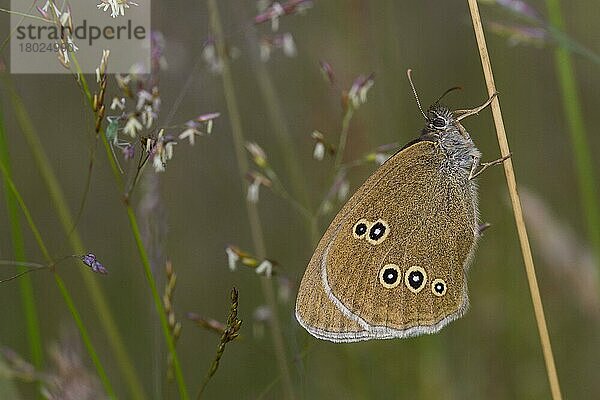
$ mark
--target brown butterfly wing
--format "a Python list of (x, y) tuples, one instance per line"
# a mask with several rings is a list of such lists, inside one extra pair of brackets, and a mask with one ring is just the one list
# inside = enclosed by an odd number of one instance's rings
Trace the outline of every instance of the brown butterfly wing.
[[(297, 305), (297, 316), (302, 325), (315, 336), (334, 341), (352, 341), (376, 338), (404, 337), (434, 332), (464, 313), (468, 305), (465, 274), (476, 240), (476, 193), (474, 185), (465, 179), (455, 179), (443, 173), (445, 156), (434, 142), (422, 141), (409, 146), (394, 156), (372, 175), (343, 208), (331, 224), (320, 243), (308, 267), (301, 285)], [(378, 220), (387, 226), (385, 234), (381, 240), (358, 239), (353, 233), (353, 228), (361, 218), (373, 223)], [(399, 277), (395, 285), (383, 286), (382, 271), (387, 264), (395, 264)], [(421, 274), (423, 284), (415, 290), (405, 279), (411, 270), (411, 277)], [(443, 295), (435, 294), (432, 287), (433, 281), (444, 284)]]

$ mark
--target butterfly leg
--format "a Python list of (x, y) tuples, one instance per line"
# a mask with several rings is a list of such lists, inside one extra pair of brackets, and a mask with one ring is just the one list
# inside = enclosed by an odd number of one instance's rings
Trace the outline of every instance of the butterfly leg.
[[(495, 165), (500, 164), (512, 156), (512, 153), (508, 154), (508, 155), (487, 163), (480, 163), (479, 157), (474, 159), (469, 176), (470, 181), (478, 176), (489, 167)], [(476, 172), (477, 167), (481, 165), (481, 168)]]
[(489, 98), (486, 102), (481, 105), (480, 106), (473, 109), (457, 110), (452, 113), (457, 116), (455, 120), (459, 121), (467, 117), (478, 113), (485, 108), (490, 105), (494, 98), (498, 97), (498, 93), (497, 92), (490, 96)]

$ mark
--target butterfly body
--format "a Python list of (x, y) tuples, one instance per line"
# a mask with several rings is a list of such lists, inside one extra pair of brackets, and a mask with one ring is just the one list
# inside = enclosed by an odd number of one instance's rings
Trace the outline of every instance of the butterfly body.
[(418, 140), (430, 140), (439, 143), (440, 147), (446, 156), (446, 161), (444, 167), (448, 179), (459, 179), (468, 178), (472, 169), (474, 160), (478, 160), (482, 155), (475, 145), (467, 131), (459, 122), (455, 120), (451, 112), (444, 106), (436, 104), (427, 111), (427, 118), (428, 122), (422, 132), (421, 136)]
[(350, 342), (373, 339), (401, 338), (436, 332), (466, 312), (468, 305), (466, 274), (471, 261), (479, 235), (477, 186), (472, 177), (481, 155), (466, 130), (448, 109), (436, 103), (426, 112), (427, 123), (420, 136), (395, 154), (367, 179), (335, 217), (319, 243), (310, 261), (300, 286), (296, 307), (296, 319), (313, 336), (335, 342)]

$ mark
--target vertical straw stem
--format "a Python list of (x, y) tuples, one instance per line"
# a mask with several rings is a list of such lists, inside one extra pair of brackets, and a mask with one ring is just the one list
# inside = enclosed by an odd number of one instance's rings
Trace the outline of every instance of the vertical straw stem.
[[(559, 382), (550, 341), (536, 275), (534, 264), (524, 219), (512, 162), (510, 158), (503, 163), (516, 224), (527, 277), (544, 358), (552, 396), (553, 400), (558, 400), (562, 399)], [(467, 0), (469, 7), (486, 82), (488, 93), (491, 97), (496, 91), (492, 69), (479, 12), (477, 0)], [(495, 125), (498, 141), (502, 156), (508, 156), (510, 152), (498, 98), (496, 95), (491, 104), (491, 108)]]
[[(222, 63), (222, 78), (224, 94), (230, 120), (236, 158), (241, 182), (245, 183), (245, 175), (249, 168), (244, 149), (244, 135), (242, 127), (241, 118), (233, 83), (233, 78), (229, 62), (221, 21), (216, 0), (209, 0), (208, 5), (211, 30), (214, 36), (218, 55)], [(278, 367), (282, 376), (285, 398), (294, 399), (294, 392), (284, 342), (277, 310), (275, 295), (271, 280), (261, 278), (261, 286), (266, 301), (272, 313), (270, 325)], [(246, 200), (246, 206), (254, 249), (259, 258), (265, 258), (266, 248), (261, 223), (256, 204)]]

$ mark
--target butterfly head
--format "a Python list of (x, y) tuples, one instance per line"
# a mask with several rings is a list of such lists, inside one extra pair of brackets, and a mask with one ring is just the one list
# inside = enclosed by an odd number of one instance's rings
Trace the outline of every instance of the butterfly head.
[(426, 124), (424, 129), (424, 133), (432, 133), (441, 134), (450, 130), (452, 131), (459, 130), (457, 124), (459, 123), (455, 119), (451, 111), (445, 106), (437, 102), (429, 107), (425, 115), (426, 119)]

